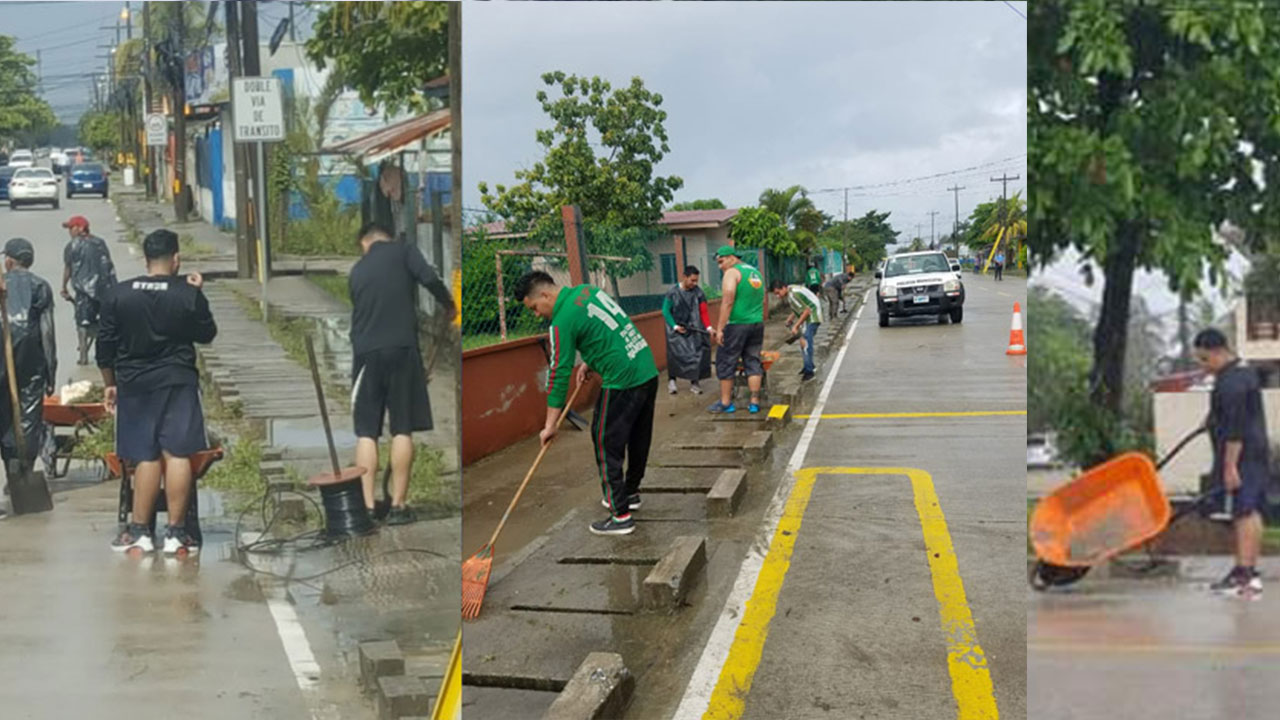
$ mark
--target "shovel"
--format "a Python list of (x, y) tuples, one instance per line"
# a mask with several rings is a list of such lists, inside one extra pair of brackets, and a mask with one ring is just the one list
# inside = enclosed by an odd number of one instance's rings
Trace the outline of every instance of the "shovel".
[(53, 507), (51, 496), (43, 472), (34, 470), (32, 461), (27, 457), (25, 436), (22, 424), (22, 410), (18, 389), (12, 339), (7, 309), (7, 289), (0, 283), (0, 329), (3, 335), (4, 351), (12, 413), (13, 430), (18, 457), (8, 460), (6, 467), (11, 504), (15, 515), (50, 511)]

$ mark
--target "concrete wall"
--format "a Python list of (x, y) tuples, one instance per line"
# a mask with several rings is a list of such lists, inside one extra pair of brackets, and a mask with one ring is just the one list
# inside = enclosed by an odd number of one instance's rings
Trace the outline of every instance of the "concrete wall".
[(1249, 329), (1247, 308), (1248, 302), (1246, 297), (1236, 304), (1234, 312), (1236, 335), (1235, 341), (1241, 357), (1247, 361), (1271, 361), (1280, 360), (1280, 339), (1274, 340), (1248, 340), (1248, 333)]
[[(1163, 456), (1183, 437), (1204, 420), (1209, 411), (1209, 390), (1192, 390), (1184, 392), (1154, 393), (1155, 432), (1157, 457)], [(1212, 471), (1212, 449), (1208, 438), (1202, 437), (1192, 442), (1161, 471), (1161, 478), (1167, 493), (1198, 493), (1200, 475)], [(1280, 389), (1266, 389), (1262, 391), (1268, 431), (1273, 446), (1280, 445)]]
[[(545, 421), (547, 361), (538, 336), (473, 349), (463, 352), (462, 380), (465, 391), (462, 396), (462, 462), (464, 466), (537, 433)], [(651, 347), (659, 370), (665, 370), (666, 352), (664, 319), (659, 311), (633, 316), (632, 321)], [(582, 413), (592, 407), (598, 388), (594, 384), (584, 388), (576, 407)], [(714, 319), (720, 301), (709, 301), (709, 309)]]

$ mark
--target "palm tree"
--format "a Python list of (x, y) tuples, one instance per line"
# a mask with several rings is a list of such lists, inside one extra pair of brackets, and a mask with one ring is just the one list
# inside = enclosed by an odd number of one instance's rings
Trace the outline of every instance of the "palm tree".
[(1025, 239), (1027, 230), (1027, 221), (1025, 211), (1025, 201), (1020, 197), (1020, 193), (1015, 193), (1011, 198), (995, 200), (990, 212), (983, 222), (983, 230), (980, 240), (984, 243), (990, 242), (994, 244), (993, 252), (997, 251), (1003, 241), (1006, 245), (1013, 244), (1014, 255), (1020, 269), (1023, 265), (1022, 244)]
[(828, 223), (829, 217), (824, 213), (816, 208), (803, 186), (794, 185), (783, 190), (770, 188), (763, 191), (759, 197), (759, 206), (770, 210), (779, 216), (794, 241), (805, 252), (812, 252), (817, 245), (817, 236)]
[(925, 248), (925, 244), (922, 238), (917, 237), (913, 238), (906, 252), (914, 252), (923, 251)]

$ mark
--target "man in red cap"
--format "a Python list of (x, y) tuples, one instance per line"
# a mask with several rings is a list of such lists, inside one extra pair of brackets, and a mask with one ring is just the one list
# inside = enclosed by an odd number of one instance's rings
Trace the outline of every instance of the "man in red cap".
[[(77, 365), (88, 365), (88, 351), (98, 334), (99, 309), (102, 298), (107, 289), (116, 284), (116, 277), (109, 250), (104, 240), (89, 233), (89, 221), (84, 216), (74, 216), (62, 224), (69, 232), (70, 240), (64, 250), (64, 270), (61, 295), (64, 299), (74, 302), (79, 354)], [(74, 299), (68, 288), (68, 283), (75, 290)]]

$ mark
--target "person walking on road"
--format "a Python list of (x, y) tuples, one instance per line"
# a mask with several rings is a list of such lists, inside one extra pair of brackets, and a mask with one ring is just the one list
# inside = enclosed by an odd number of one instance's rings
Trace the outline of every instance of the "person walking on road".
[(363, 255), (349, 274), (349, 290), (353, 305), (350, 337), (353, 350), (353, 422), (357, 440), (356, 463), (367, 471), (363, 477), (364, 502), (371, 512), (376, 509), (375, 482), (384, 415), (389, 418), (391, 478), (391, 503), (385, 520), (389, 525), (408, 524), (416, 519), (407, 502), (408, 486), (415, 450), (411, 433), (430, 431), (433, 426), (426, 376), (419, 347), (415, 287), (425, 287), (442, 306), (449, 320), (456, 316), (456, 308), (450, 292), (416, 246), (393, 239), (389, 230), (373, 222), (360, 229), (358, 239)]
[(710, 376), (710, 349), (708, 339), (713, 328), (710, 321), (706, 297), (698, 285), (700, 272), (696, 266), (690, 265), (685, 268), (681, 282), (669, 289), (663, 301), (662, 312), (666, 323), (668, 390), (670, 394), (677, 394), (677, 379), (687, 379), (691, 381), (690, 391), (695, 394), (701, 394), (699, 380)]
[(806, 277), (805, 286), (815, 295), (821, 295), (822, 279), (821, 274), (815, 265), (811, 264), (806, 271)]
[(803, 381), (812, 380), (815, 374), (814, 353), (814, 337), (823, 319), (822, 305), (817, 296), (806, 288), (799, 285), (788, 285), (779, 281), (773, 281), (770, 289), (781, 299), (788, 301), (791, 311), (791, 315), (786, 324), (792, 337), (801, 336), (803, 364), (801, 372)]
[(1193, 345), (1198, 362), (1215, 376), (1207, 424), (1213, 445), (1213, 477), (1226, 491), (1235, 531), (1235, 565), (1224, 578), (1210, 586), (1214, 592), (1244, 597), (1261, 596), (1262, 580), (1256, 566), (1261, 549), (1263, 533), (1262, 515), (1266, 505), (1266, 485), (1270, 478), (1268, 442), (1260, 380), (1256, 370), (1243, 365), (1229, 348), (1224, 333), (1214, 328), (1206, 328), (1194, 338)]
[[(54, 295), (48, 282), (31, 272), (30, 268), (34, 261), (34, 247), (25, 238), (12, 238), (4, 246), (4, 274), (0, 281), (0, 293), (4, 298), (4, 311), (8, 314), (22, 422), (27, 457), (21, 459), (31, 463), (45, 445), (45, 425), (43, 421), (43, 398), (53, 392), (56, 381), (57, 360), (54, 321)], [(6, 468), (18, 455), (8, 383), (8, 364), (0, 360), (0, 455)], [(0, 518), (6, 514), (0, 507)]]
[(203, 278), (198, 272), (180, 278), (179, 236), (164, 228), (149, 233), (142, 242), (147, 274), (118, 283), (103, 296), (96, 359), (104, 380), (106, 409), (116, 414), (116, 452), (123, 462), (136, 463), (131, 521), (111, 545), (119, 552), (138, 547), (146, 553), (155, 549), (148, 525), (155, 508), (163, 475), (168, 520), (162, 549), (165, 554), (197, 553), (199, 544), (186, 531), (185, 516), (194, 487), (190, 456), (208, 447), (194, 344), (208, 344), (217, 336), (217, 326), (202, 290)]
[(1002, 281), (1002, 275), (1005, 257), (1002, 251), (995, 256), (995, 270), (994, 279), (997, 281)]
[(851, 278), (851, 274), (837, 273), (824, 283), (822, 289), (822, 296), (827, 301), (829, 308), (829, 317), (834, 318), (845, 309), (844, 296), (844, 289)]
[[(61, 292), (63, 298), (74, 303), (79, 355), (77, 365), (89, 365), (88, 353), (98, 334), (99, 326), (99, 307), (104, 293), (116, 284), (116, 276), (109, 249), (104, 240), (90, 233), (88, 220), (82, 216), (74, 216), (62, 224), (68, 230), (70, 239), (64, 249), (64, 269)], [(68, 284), (74, 291), (74, 297), (68, 288)]]
[(722, 299), (713, 339), (719, 346), (715, 359), (716, 373), (720, 383), (720, 400), (707, 409), (713, 413), (731, 413), (737, 410), (733, 402), (734, 379), (741, 361), (750, 392), (749, 413), (759, 413), (759, 397), (763, 379), (763, 367), (761, 356), (764, 338), (763, 312), (765, 297), (763, 278), (759, 270), (741, 260), (732, 246), (726, 245), (719, 248), (716, 254), (717, 264), (722, 272)]
[(631, 511), (640, 509), (639, 489), (645, 473), (650, 449), (659, 374), (650, 347), (623, 309), (604, 290), (588, 284), (559, 288), (549, 274), (534, 270), (520, 277), (514, 289), (515, 297), (537, 316), (552, 322), (549, 332), (550, 358), (546, 420), (539, 437), (545, 446), (556, 435), (558, 419), (564, 408), (576, 355), (580, 353), (583, 361), (574, 374), (576, 383), (581, 385), (592, 371), (600, 375), (602, 388), (597, 400), (591, 431), (603, 495), (602, 503), (610, 512), (609, 517), (589, 525), (590, 532), (601, 535), (622, 535), (631, 533), (636, 525)]

